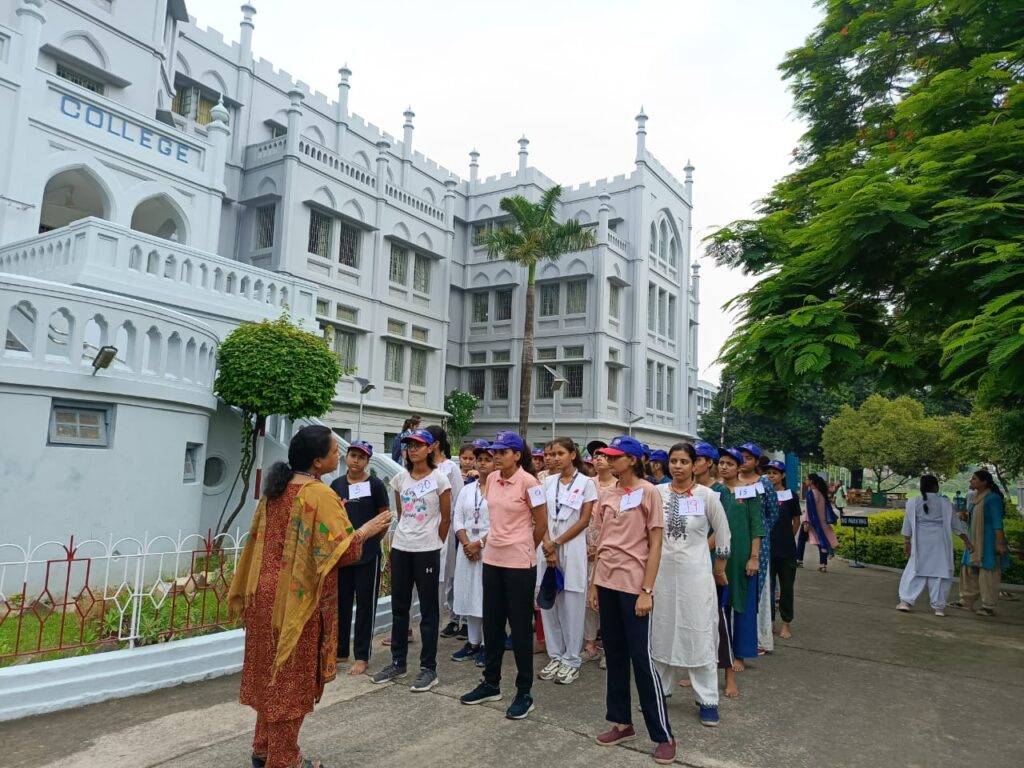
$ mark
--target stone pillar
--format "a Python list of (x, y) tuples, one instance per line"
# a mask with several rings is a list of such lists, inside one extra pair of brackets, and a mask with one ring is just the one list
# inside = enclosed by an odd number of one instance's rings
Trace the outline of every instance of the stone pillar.
[(518, 155), (519, 159), (518, 172), (520, 176), (524, 176), (528, 166), (528, 150), (527, 148), (530, 142), (525, 136), (525, 135), (518, 140), (519, 150)]
[(252, 40), (254, 28), (253, 17), (256, 13), (256, 9), (251, 3), (247, 2), (240, 7), (243, 14), (243, 19), (240, 23), (240, 45), (238, 65), (242, 67), (251, 69), (252, 65)]
[(635, 119), (637, 124), (636, 139), (636, 164), (646, 163), (646, 123), (648, 119), (642, 107)]
[(22, 37), (21, 41), (20, 68), (23, 75), (27, 77), (35, 68), (38, 58), (42, 26), (48, 21), (42, 9), (48, 0), (22, 0), (21, 5), (16, 11), (17, 20)]
[(598, 197), (600, 203), (599, 207), (598, 228), (598, 237), (599, 243), (607, 243), (608, 239), (610, 208), (610, 203), (611, 197), (605, 192)]
[(335, 148), (339, 155), (343, 155), (345, 139), (349, 118), (349, 110), (348, 105), (349, 99), (351, 71), (346, 64), (338, 70), (339, 74), (337, 113), (336, 117), (338, 124), (336, 134)]
[(478, 180), (479, 162), (480, 153), (474, 148), (469, 154), (470, 159), (469, 170), (470, 194), (474, 193)]
[(304, 94), (298, 90), (291, 90), (288, 94), (290, 104), (287, 113), (287, 120), (286, 155), (291, 155), (295, 156), (298, 154), (299, 134), (301, 129), (302, 105), (304, 98)]
[(413, 119), (415, 115), (410, 105), (403, 114), (405, 121), (403, 127), (403, 137), (402, 164), (400, 180), (402, 187), (407, 189), (411, 179), (411, 172), (413, 148), (412, 149), (414, 128)]
[(214, 192), (210, 196), (208, 215), (208, 226), (205, 250), (215, 253), (219, 253), (219, 239), (223, 201), (226, 193), (225, 174), (231, 132), (229, 126), (229, 113), (221, 100), (211, 111), (212, 121), (207, 125), (208, 137), (211, 147), (206, 168), (208, 183)]
[(695, 170), (692, 162), (688, 159), (687, 164), (684, 168), (685, 177), (684, 178), (684, 185), (686, 201), (692, 206), (693, 171)]

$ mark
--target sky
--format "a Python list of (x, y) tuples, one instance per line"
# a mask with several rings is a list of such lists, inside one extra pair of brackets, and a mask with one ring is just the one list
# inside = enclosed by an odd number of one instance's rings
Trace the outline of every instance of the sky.
[[(702, 267), (699, 355), (700, 377), (717, 382), (721, 367), (714, 362), (734, 323), (721, 305), (751, 285), (752, 278), (713, 264), (703, 253), (702, 239), (719, 227), (752, 214), (754, 206), (791, 167), (792, 151), (804, 129), (793, 113), (791, 97), (776, 66), (814, 30), (822, 15), (811, 0), (525, 0), (510, 4), (480, 0), (390, 0), (386, 3), (327, 0), (250, 0), (256, 8), (253, 52), (335, 100), (339, 69), (346, 62), (352, 71), (349, 109), (395, 136), (401, 136), (404, 110), (410, 105), (416, 113), (414, 147), (461, 177), (468, 177), (468, 151), (479, 150), (481, 177), (516, 169), (519, 136), (530, 138), (530, 164), (565, 186), (631, 172), (634, 167), (636, 115), (642, 106), (647, 115), (647, 148), (680, 179), (688, 159), (694, 164), (693, 251)], [(187, 7), (200, 26), (214, 27), (230, 39), (238, 39), (241, 0), (188, 0)]]

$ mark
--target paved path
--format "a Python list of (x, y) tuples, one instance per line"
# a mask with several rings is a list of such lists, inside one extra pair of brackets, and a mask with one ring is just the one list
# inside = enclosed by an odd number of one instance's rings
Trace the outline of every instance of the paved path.
[[(1021, 704), (1024, 699), (1024, 601), (1005, 603), (996, 618), (984, 619), (952, 609), (944, 620), (924, 611), (902, 616), (895, 611), (897, 574), (875, 570), (853, 571), (837, 559), (827, 575), (806, 569), (798, 572), (796, 637), (740, 675), (741, 698), (722, 704), (722, 725), (715, 730), (701, 727), (686, 693), (680, 689), (669, 706), (679, 746), (678, 763), (703, 768), (816, 768), (898, 766), (911, 768), (1016, 767), (1024, 764), (1024, 730), (1021, 726)], [(524, 722), (506, 721), (502, 705), (460, 706), (456, 697), (476, 683), (477, 672), (470, 664), (438, 663), (442, 684), (430, 694), (412, 694), (403, 686), (374, 686), (365, 678), (341, 678), (330, 686), (317, 712), (306, 720), (301, 739), (306, 754), (323, 759), (328, 766), (433, 766), (477, 768), (488, 766), (654, 766), (646, 739), (613, 750), (595, 746), (593, 738), (603, 727), (604, 673), (591, 663), (576, 684), (566, 687), (537, 681), (537, 710)], [(253, 714), (236, 703), (238, 676), (231, 677), (0, 725), (0, 765), (5, 768), (143, 766), (206, 768), (247, 765)], [(458, 647), (451, 639), (440, 643), (445, 654)], [(506, 680), (514, 674), (507, 655)], [(379, 654), (371, 668), (377, 669), (384, 659)]]

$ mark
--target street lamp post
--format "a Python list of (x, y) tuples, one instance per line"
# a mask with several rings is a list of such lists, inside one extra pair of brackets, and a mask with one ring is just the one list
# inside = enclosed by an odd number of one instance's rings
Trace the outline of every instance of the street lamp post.
[(633, 425), (643, 420), (644, 416), (643, 415), (639, 415), (627, 408), (626, 411), (631, 418), (628, 422), (628, 430), (627, 435), (632, 436)]
[(364, 395), (375, 389), (375, 385), (369, 382), (369, 380), (362, 377), (352, 377), (360, 387), (360, 393), (359, 408), (357, 426), (357, 434), (356, 439), (361, 441), (361, 429), (363, 413)]
[(551, 387), (552, 389), (552, 409), (551, 432), (550, 438), (552, 441), (555, 437), (556, 423), (556, 412), (557, 394), (568, 381), (559, 375), (553, 368), (546, 365), (543, 367), (553, 378)]

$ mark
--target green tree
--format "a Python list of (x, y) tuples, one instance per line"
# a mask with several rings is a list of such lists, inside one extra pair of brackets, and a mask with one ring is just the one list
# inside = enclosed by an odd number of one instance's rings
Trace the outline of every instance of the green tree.
[(948, 427), (956, 436), (957, 457), (959, 465), (973, 471), (979, 465), (989, 466), (1007, 495), (1011, 495), (1010, 482), (1024, 475), (1024, 441), (1020, 438), (1024, 431), (1024, 412), (976, 405), (969, 416), (956, 415), (949, 418)]
[(710, 236), (709, 250), (718, 262), (761, 276), (754, 287), (734, 300), (741, 322), (723, 349), (722, 358), (736, 373), (735, 403), (766, 412), (792, 400), (795, 391), (811, 382), (839, 383), (877, 370), (882, 388), (909, 389), (940, 384), (979, 394), (988, 402), (1018, 405), (1024, 397), (1024, 6), (1016, 0), (820, 0), (826, 16), (811, 36), (780, 67), (794, 94), (796, 110), (809, 126), (794, 154), (797, 167), (762, 199), (756, 219), (735, 222)]
[[(876, 394), (867, 398), (858, 409), (845, 404), (824, 428), (821, 444), (826, 462), (854, 469), (867, 468), (873, 471), (877, 491), (889, 490), (902, 484), (905, 478), (929, 472), (939, 475), (949, 475), (957, 469), (955, 436), (944, 417), (927, 416), (923, 404), (904, 396), (891, 400)], [(882, 484), (894, 478), (894, 485), (883, 490)]]
[(242, 479), (242, 491), (236, 507), (219, 530), (226, 533), (247, 501), (253, 467), (268, 415), (280, 414), (295, 419), (320, 416), (330, 409), (339, 378), (343, 375), (336, 356), (329, 348), (325, 340), (296, 326), (285, 315), (275, 320), (242, 324), (228, 335), (218, 349), (218, 371), (213, 391), (228, 404), (242, 410), (240, 475)]
[(560, 202), (563, 187), (555, 185), (543, 193), (536, 204), (519, 195), (502, 198), (499, 207), (513, 218), (512, 225), (487, 231), (478, 241), (486, 247), (489, 258), (501, 258), (527, 268), (527, 275), (522, 352), (520, 370), (519, 407), (519, 432), (525, 439), (528, 429), (534, 352), (536, 267), (543, 260), (557, 260), (561, 255), (594, 247), (598, 243), (594, 234), (572, 219), (561, 223), (556, 221), (555, 214)]
[(444, 408), (448, 415), (444, 420), (444, 427), (449, 437), (449, 441), (457, 450), (463, 439), (473, 429), (475, 413), (478, 406), (478, 399), (470, 394), (454, 388), (444, 399)]

